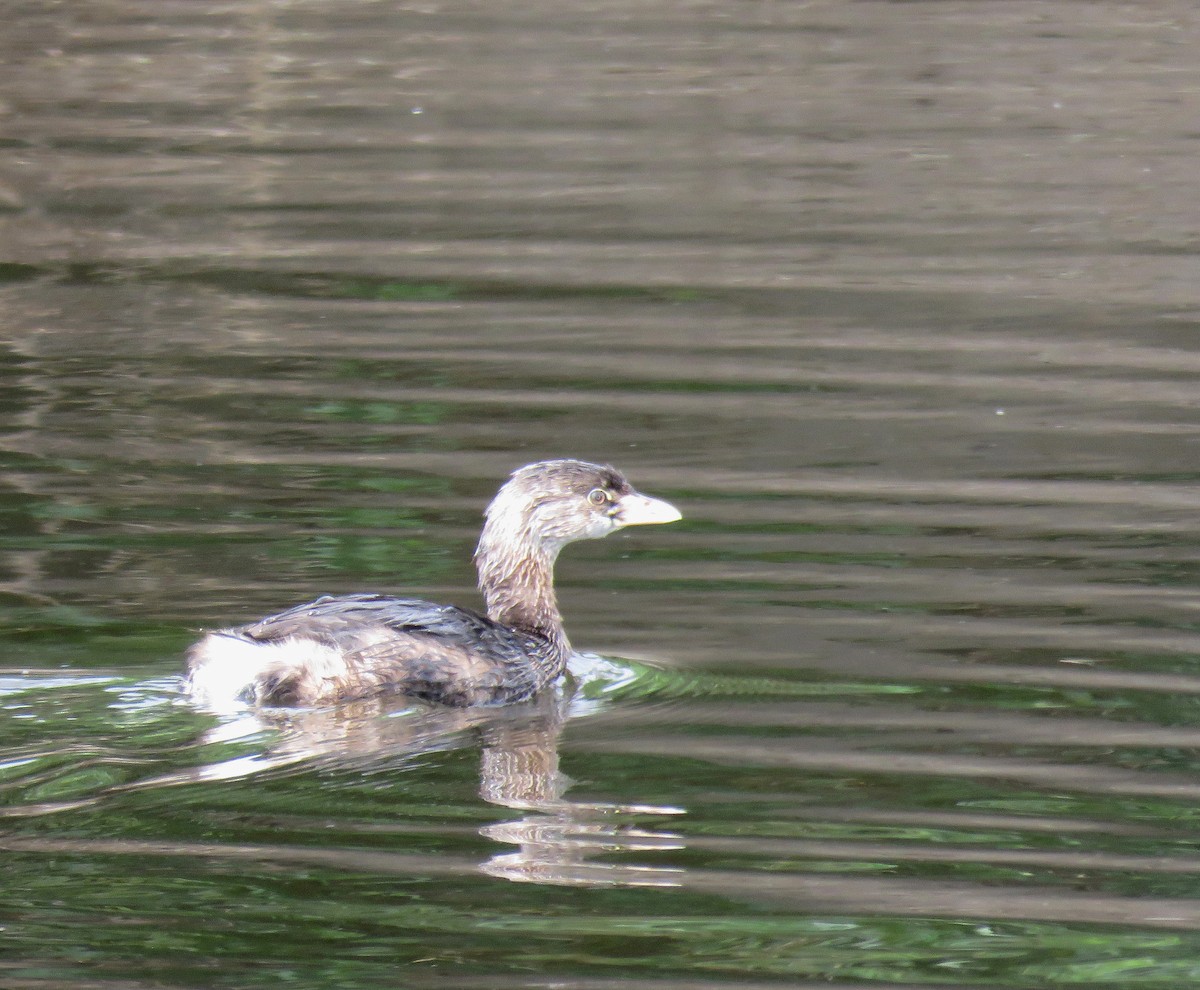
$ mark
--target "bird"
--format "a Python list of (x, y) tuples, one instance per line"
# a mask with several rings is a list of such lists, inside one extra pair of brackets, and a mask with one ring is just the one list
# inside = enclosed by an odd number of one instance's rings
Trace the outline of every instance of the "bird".
[(562, 676), (572, 652), (555, 596), (553, 568), (560, 551), (574, 541), (602, 538), (627, 526), (672, 523), (683, 517), (671, 503), (640, 493), (614, 467), (572, 459), (555, 459), (529, 464), (513, 471), (485, 510), (485, 521), (474, 557), (486, 614), (466, 608), (371, 593), (325, 596), (244, 625), (208, 632), (187, 651), (186, 688), (195, 699), (212, 704), (219, 699), (270, 707), (321, 707), (374, 696), (400, 695), (426, 702), (458, 707), (512, 704), (532, 697)]

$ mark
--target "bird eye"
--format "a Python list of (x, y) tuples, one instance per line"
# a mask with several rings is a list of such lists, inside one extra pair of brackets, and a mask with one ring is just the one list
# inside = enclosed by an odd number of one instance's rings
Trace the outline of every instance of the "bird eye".
[(590, 503), (596, 506), (600, 506), (605, 504), (610, 501), (610, 496), (608, 492), (601, 488), (597, 488), (590, 491), (588, 495), (588, 499)]

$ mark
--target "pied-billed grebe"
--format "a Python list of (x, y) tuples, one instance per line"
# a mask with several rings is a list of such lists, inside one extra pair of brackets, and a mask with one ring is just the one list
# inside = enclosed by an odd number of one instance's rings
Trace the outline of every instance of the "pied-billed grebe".
[(560, 550), (570, 542), (603, 537), (624, 526), (676, 522), (682, 515), (669, 503), (640, 494), (613, 468), (575, 460), (553, 460), (528, 465), (514, 472), (488, 507), (475, 558), (487, 617), (466, 609), (374, 594), (327, 596), (244, 626), (209, 633), (188, 651), (188, 688), (203, 700), (240, 699), (268, 705), (301, 706), (326, 704), (392, 692), (455, 706), (511, 703), (530, 697), (562, 674), (572, 650), (565, 635), (553, 587), (553, 565)]

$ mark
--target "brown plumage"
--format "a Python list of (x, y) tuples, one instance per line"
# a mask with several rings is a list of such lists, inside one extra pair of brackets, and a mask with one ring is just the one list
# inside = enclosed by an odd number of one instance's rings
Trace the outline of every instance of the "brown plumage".
[(244, 626), (209, 633), (188, 651), (188, 683), (193, 694), (208, 702), (236, 699), (271, 705), (320, 705), (387, 692), (458, 706), (510, 703), (528, 698), (559, 677), (571, 652), (553, 589), (553, 565), (561, 548), (573, 541), (602, 537), (624, 526), (676, 521), (681, 515), (668, 503), (639, 494), (614, 468), (573, 460), (554, 460), (529, 465), (514, 472), (489, 505), (475, 558), (487, 614), (411, 599), (365, 594), (321, 598)]

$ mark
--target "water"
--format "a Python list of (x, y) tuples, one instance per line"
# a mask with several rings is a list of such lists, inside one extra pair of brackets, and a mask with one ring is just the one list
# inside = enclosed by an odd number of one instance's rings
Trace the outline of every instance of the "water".
[[(706, 990), (727, 987), (1160, 987), (1200, 986), (1198, 564), (1200, 557), (1195, 20), (1179, 3), (962, 3), (550, 5), (235, 3), (11, 4), (0, 40), (0, 405), (0, 985), (17, 988), (421, 987)], [(324, 712), (213, 716), (179, 696), (181, 653), (200, 628), (256, 616), (322, 592), (389, 590), (475, 605), (470, 557), (483, 506), (509, 469), (562, 454), (609, 461), (684, 511), (685, 521), (569, 548), (558, 567), (563, 610), (581, 657), (564, 691), (502, 712), (444, 712), (366, 703)]]

